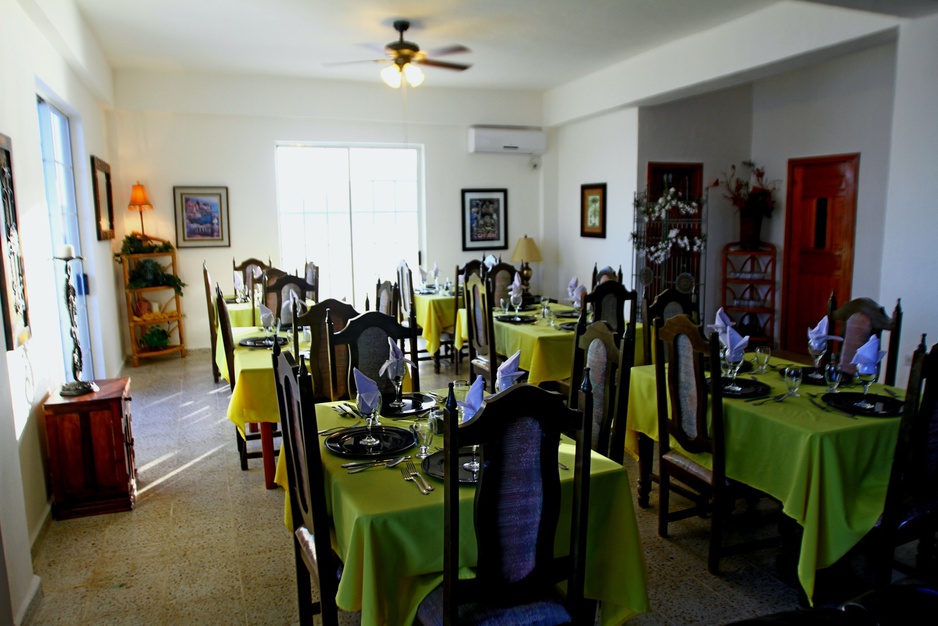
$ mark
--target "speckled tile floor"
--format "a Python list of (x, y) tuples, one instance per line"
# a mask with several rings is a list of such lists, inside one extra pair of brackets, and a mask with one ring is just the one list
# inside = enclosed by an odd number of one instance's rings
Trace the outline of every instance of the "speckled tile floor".
[[(137, 503), (134, 511), (53, 522), (34, 548), (34, 568), (42, 580), (44, 598), (31, 624), (168, 624), (257, 625), (298, 623), (291, 540), (282, 523), (283, 491), (265, 489), (259, 461), (252, 461), (250, 471), (240, 472), (235, 445), (235, 429), (224, 415), (230, 394), (226, 383), (213, 383), (207, 350), (195, 350), (183, 359), (153, 360), (122, 372), (131, 378), (134, 438), (139, 477)], [(670, 540), (657, 537), (655, 508), (636, 510), (649, 573), (648, 582), (652, 611), (629, 622), (640, 625), (712, 625), (798, 607), (799, 593), (779, 579), (772, 550), (724, 559), (719, 578), (706, 571), (707, 522), (696, 518), (673, 525)], [(442, 375), (434, 376), (431, 363), (420, 363), (423, 388), (443, 387), (452, 374), (445, 363)], [(357, 614), (341, 614), (344, 624), (358, 624)], [(630, 463), (633, 478), (638, 470)]]

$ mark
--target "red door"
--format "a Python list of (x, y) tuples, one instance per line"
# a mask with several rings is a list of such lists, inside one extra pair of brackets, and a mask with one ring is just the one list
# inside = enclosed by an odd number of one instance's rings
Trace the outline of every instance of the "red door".
[(859, 154), (789, 160), (788, 168), (788, 184), (781, 319), (780, 348), (793, 352), (806, 353), (807, 329), (814, 326), (826, 314), (828, 298), (833, 290), (839, 303), (850, 300), (854, 253), (857, 183)]

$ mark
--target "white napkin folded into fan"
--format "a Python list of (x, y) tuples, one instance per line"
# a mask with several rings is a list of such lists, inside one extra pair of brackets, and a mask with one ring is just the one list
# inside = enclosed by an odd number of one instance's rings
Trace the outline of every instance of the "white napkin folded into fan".
[(243, 274), (240, 272), (233, 272), (233, 282), (235, 293), (237, 294), (244, 289), (244, 285)]
[(381, 393), (375, 382), (355, 368), (353, 368), (353, 372), (358, 394), (361, 398), (361, 405), (357, 408), (367, 415), (371, 414), (378, 406), (381, 399)]
[(496, 376), (496, 387), (498, 392), (503, 391), (511, 386), (524, 374), (524, 370), (519, 370), (520, 354), (519, 350), (503, 362), (498, 368)]
[(523, 288), (521, 282), (520, 274), (516, 272), (514, 278), (513, 282), (509, 285), (508, 291), (509, 297), (516, 296), (523, 296)]
[(719, 337), (721, 344), (725, 346), (727, 350), (727, 354), (735, 361), (741, 360), (749, 341), (749, 336), (743, 337), (731, 327), (727, 326), (724, 331), (719, 333)]
[(715, 322), (707, 326), (707, 328), (717, 332), (722, 336), (724, 333), (725, 329), (735, 325), (735, 322), (725, 313), (723, 308), (721, 306), (716, 313)]
[(871, 374), (876, 372), (876, 368), (878, 364), (886, 354), (886, 351), (880, 351), (880, 346), (879, 339), (876, 335), (872, 335), (868, 341), (856, 351), (850, 363), (857, 365), (857, 371), (862, 374)]
[(497, 259), (494, 255), (490, 254), (483, 259), (483, 264), (489, 269), (498, 263)]
[(269, 308), (262, 304), (259, 307), (261, 324), (264, 328), (269, 327), (273, 325), (275, 320), (273, 312)]
[(575, 291), (579, 285), (578, 276), (573, 276), (568, 285), (568, 298), (573, 299)]
[(809, 343), (813, 347), (820, 349), (825, 349), (827, 340), (844, 340), (841, 337), (828, 334), (829, 324), (828, 316), (826, 314), (814, 328), (809, 328), (807, 332)]
[(405, 358), (402, 351), (395, 341), (389, 337), (388, 342), (390, 347), (388, 360), (383, 364), (379, 370), (379, 375), (383, 375), (386, 370), (390, 379), (405, 377), (407, 363), (413, 366), (411, 361)]
[(484, 385), (485, 380), (482, 376), (478, 376), (468, 390), (465, 400), (456, 403), (463, 408), (463, 421), (467, 421), (476, 414), (481, 407), (483, 401)]

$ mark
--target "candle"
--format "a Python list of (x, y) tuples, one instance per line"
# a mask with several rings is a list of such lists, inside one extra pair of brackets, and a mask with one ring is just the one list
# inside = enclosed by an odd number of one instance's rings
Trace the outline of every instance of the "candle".
[(59, 248), (58, 252), (57, 257), (61, 259), (70, 260), (75, 258), (75, 247), (71, 244), (62, 244)]

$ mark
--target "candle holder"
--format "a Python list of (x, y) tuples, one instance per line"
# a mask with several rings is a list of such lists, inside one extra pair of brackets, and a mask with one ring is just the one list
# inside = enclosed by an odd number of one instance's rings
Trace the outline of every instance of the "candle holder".
[(64, 294), (70, 322), (70, 332), (73, 344), (72, 357), (72, 370), (74, 381), (63, 385), (59, 394), (64, 397), (80, 396), (97, 391), (97, 386), (92, 382), (81, 381), (81, 374), (83, 366), (82, 353), (78, 333), (76, 299), (77, 294), (71, 280), (71, 270), (70, 261), (83, 258), (74, 256), (74, 250), (71, 246), (67, 245), (60, 250), (60, 255), (53, 258), (65, 262), (65, 285)]

